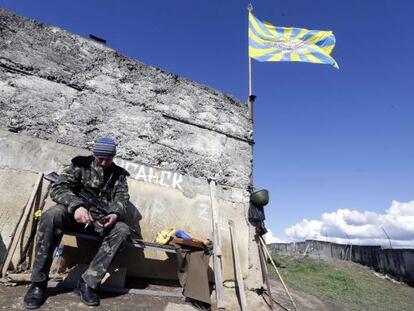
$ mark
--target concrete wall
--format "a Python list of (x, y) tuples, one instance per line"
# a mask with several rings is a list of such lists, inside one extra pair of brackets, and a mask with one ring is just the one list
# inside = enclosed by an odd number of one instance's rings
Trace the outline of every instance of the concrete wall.
[[(17, 225), (23, 213), (24, 208), (28, 201), (33, 186), (34, 186), (36, 179), (36, 174), (23, 172), (21, 171), (6, 169), (0, 169), (0, 190), (1, 188), (0, 202), (0, 264), (5, 259), (5, 255), (8, 248), (9, 247)], [(20, 180), (25, 180), (24, 184)]]
[[(0, 184), (14, 178), (7, 191), (11, 202), (5, 203), (14, 217), (11, 223), (15, 224), (24, 204), (24, 199), (30, 195), (31, 181), (36, 173), (60, 170), (74, 155), (87, 154), (97, 136), (112, 136), (118, 143), (118, 157), (116, 162), (130, 171), (131, 223), (139, 228), (144, 239), (153, 241), (156, 232), (170, 225), (180, 228), (199, 238), (211, 238), (210, 193), (207, 178), (213, 177), (218, 181), (217, 194), (223, 250), (224, 280), (234, 279), (233, 261), (229, 238), (228, 220), (234, 220), (241, 265), (247, 289), (256, 289), (263, 286), (254, 229), (248, 224), (246, 215), (251, 187), (252, 163), (252, 124), (245, 104), (231, 96), (162, 70), (125, 57), (110, 48), (52, 26), (45, 25), (16, 15), (4, 9), (0, 9), (0, 144)], [(114, 264), (127, 267), (130, 275), (157, 278), (176, 278), (175, 258), (158, 252), (124, 250)], [(91, 243), (79, 240), (71, 243), (77, 247), (66, 247), (63, 262), (69, 265), (87, 261), (93, 254)], [(249, 307), (262, 310), (267, 308), (255, 291), (247, 291)], [(225, 292), (226, 302), (236, 301), (231, 280)], [(0, 245), (0, 257), (6, 246), (4, 241), (10, 234), (11, 227), (1, 232), (4, 246)], [(9, 220), (0, 218), (0, 228)], [(53, 204), (48, 198), (46, 208)], [(0, 197), (6, 194), (0, 187)]]
[[(130, 224), (138, 228), (144, 240), (153, 241), (158, 232), (168, 227), (174, 227), (184, 230), (195, 237), (212, 239), (211, 210), (210, 190), (207, 180), (143, 165), (117, 158), (116, 162), (128, 170), (132, 174), (128, 180), (131, 204), (128, 219)], [(89, 154), (88, 150), (83, 150), (60, 144), (0, 130), (0, 142), (4, 147), (0, 152), (0, 182), (6, 184), (8, 179), (14, 181), (4, 188), (9, 190), (7, 198), (11, 210), (22, 210), (22, 198), (29, 197), (35, 173), (39, 171), (47, 173), (51, 171), (57, 171), (70, 162), (71, 158), (78, 154)], [(246, 191), (235, 188), (217, 186), (217, 192), (219, 221), (222, 238), (224, 277), (229, 280), (234, 278), (234, 274), (228, 223), (229, 219), (235, 222), (236, 232), (245, 233), (236, 235), (244, 277), (248, 274), (249, 241), (248, 234), (249, 228), (246, 218), (246, 211), (248, 196)], [(139, 251), (129, 251), (118, 264), (127, 264), (129, 275), (156, 278), (176, 278), (175, 260), (160, 252), (148, 251), (143, 254)], [(72, 250), (71, 256), (88, 258)], [(137, 258), (146, 259), (139, 264)], [(12, 177), (10, 172), (17, 172)], [(46, 206), (52, 206), (51, 201)], [(74, 260), (67, 258), (69, 262)], [(85, 250), (80, 248), (80, 252)]]
[(307, 240), (303, 242), (293, 243), (277, 243), (269, 244), (268, 247), (279, 254), (288, 256), (307, 255), (313, 258), (321, 259), (330, 259), (332, 258), (344, 260), (348, 260), (368, 266), (381, 273), (387, 274), (396, 279), (407, 283), (414, 287), (414, 249), (384, 249), (379, 246), (370, 246), (348, 245), (339, 244), (321, 241)]
[[(37, 172), (57, 170), (73, 156), (86, 153), (97, 136), (106, 135), (114, 137), (118, 143), (118, 162), (131, 172), (131, 200), (142, 215), (141, 228), (145, 238), (152, 240), (156, 231), (173, 224), (200, 237), (209, 237), (211, 233), (210, 222), (208, 177), (215, 177), (219, 185), (221, 228), (226, 250), (224, 261), (230, 263), (227, 219), (235, 220), (239, 236), (239, 242), (243, 271), (247, 274), (249, 230), (245, 216), (251, 183), (252, 139), (252, 123), (248, 117), (246, 105), (231, 96), (125, 57), (105, 46), (54, 27), (46, 25), (18, 16), (4, 9), (0, 9), (0, 113), (0, 139), (3, 146), (0, 162), (1, 167)], [(230, 277), (230, 266), (226, 264), (226, 277)]]
[(208, 87), (125, 57), (105, 46), (54, 27), (38, 23), (16, 15), (4, 9), (0, 9), (0, 128), (29, 136), (58, 142), (70, 146), (88, 149), (98, 135), (109, 135), (116, 138), (119, 144), (119, 156), (125, 160), (201, 178), (216, 177), (219, 184), (248, 190), (251, 182), (252, 140), (252, 124), (247, 115), (246, 105), (229, 95), (221, 93)]
[[(114, 137), (118, 143), (118, 163), (131, 172), (130, 184), (133, 215), (142, 217), (139, 226), (145, 239), (154, 240), (154, 233), (170, 225), (175, 225), (201, 238), (211, 237), (208, 177), (216, 177), (224, 252), (224, 279), (234, 279), (227, 224), (231, 218), (235, 223), (242, 268), (247, 288), (261, 288), (262, 284), (257, 247), (254, 237), (254, 228), (248, 225), (246, 214), (251, 186), (252, 162), (252, 124), (245, 104), (231, 96), (162, 70), (125, 57), (110, 48), (52, 26), (45, 25), (16, 15), (4, 9), (0, 9), (0, 141), (0, 168), (28, 173), (57, 171), (75, 155), (88, 154), (95, 137), (105, 135)], [(119, 257), (132, 258), (138, 262), (128, 262), (130, 273), (142, 276), (168, 278), (176, 275), (172, 259), (149, 252)], [(17, 178), (16, 183), (27, 183), (26, 178)], [(165, 264), (170, 261), (170, 267), (164, 270)], [(139, 258), (145, 258), (145, 264), (140, 263)], [(20, 195), (29, 196), (25, 190)]]
[[(24, 171), (1, 167), (0, 170), (0, 267), (4, 260), (7, 250), (11, 244), (13, 236), (16, 234), (17, 226), (20, 221), (35, 185), (35, 183), (38, 178), (38, 174), (30, 171)], [(19, 261), (22, 256), (23, 250), (30, 234), (33, 220), (33, 213), (31, 213), (28, 218), (26, 227), (24, 227), (13, 258), (11, 262), (13, 268), (16, 268)], [(38, 209), (43, 206), (43, 201), (47, 194), (47, 187), (41, 187), (38, 198), (34, 202), (32, 210)]]

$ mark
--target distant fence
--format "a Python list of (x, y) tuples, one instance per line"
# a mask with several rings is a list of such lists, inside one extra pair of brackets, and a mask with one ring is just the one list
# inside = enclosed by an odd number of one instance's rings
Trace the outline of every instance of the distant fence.
[(293, 256), (296, 255), (307, 255), (312, 258), (327, 259), (333, 258), (343, 260), (349, 260), (372, 268), (376, 271), (386, 274), (397, 280), (405, 282), (411, 286), (414, 286), (414, 249), (384, 249), (379, 246), (366, 246), (348, 245), (312, 240), (307, 240), (303, 242), (291, 243), (275, 243), (267, 245), (269, 249), (281, 255)]

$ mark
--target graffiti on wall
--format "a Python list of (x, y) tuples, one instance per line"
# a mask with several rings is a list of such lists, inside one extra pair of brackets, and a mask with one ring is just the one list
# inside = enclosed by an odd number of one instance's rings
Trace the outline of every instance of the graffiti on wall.
[(130, 173), (130, 177), (137, 180), (146, 182), (166, 187), (177, 189), (184, 192), (182, 185), (183, 179), (183, 175), (175, 172), (167, 171), (150, 167), (145, 166), (141, 164), (134, 163), (121, 159), (115, 159), (116, 164), (124, 168)]
[[(171, 200), (166, 197), (160, 196), (151, 196), (140, 202), (139, 207), (140, 212), (146, 220), (146, 222), (155, 224), (159, 227), (163, 228), (177, 224), (184, 226), (193, 227), (195, 222), (200, 224), (203, 227), (210, 228), (211, 224), (211, 203), (208, 197), (196, 200), (189, 203), (179, 201)], [(124, 168), (130, 173), (130, 177), (136, 180), (161, 186), (176, 189), (184, 193), (183, 184), (183, 175), (175, 172), (167, 171), (116, 158), (115, 160), (116, 164)], [(219, 226), (220, 230), (228, 230), (228, 219), (219, 211)]]

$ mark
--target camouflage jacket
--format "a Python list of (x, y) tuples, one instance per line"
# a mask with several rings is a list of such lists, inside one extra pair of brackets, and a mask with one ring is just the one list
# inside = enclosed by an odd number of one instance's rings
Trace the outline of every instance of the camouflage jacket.
[[(71, 160), (72, 164), (65, 168), (60, 175), (59, 179), (56, 183), (52, 184), (50, 196), (54, 201), (67, 207), (69, 213), (73, 215), (76, 209), (84, 204), (81, 198), (76, 195), (77, 191), (84, 188), (88, 188), (94, 192), (98, 198), (108, 205), (110, 213), (114, 213), (118, 214), (120, 220), (125, 219), (127, 207), (129, 200), (128, 187), (126, 178), (129, 174), (127, 171), (113, 163), (107, 168), (96, 165), (93, 156), (79, 156)], [(94, 210), (92, 206), (90, 209), (93, 218), (97, 220), (103, 216), (101, 212)]]

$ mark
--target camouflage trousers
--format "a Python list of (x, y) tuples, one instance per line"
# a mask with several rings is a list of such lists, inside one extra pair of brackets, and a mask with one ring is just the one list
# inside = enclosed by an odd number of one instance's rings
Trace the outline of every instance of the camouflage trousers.
[[(34, 265), (31, 280), (33, 282), (39, 282), (47, 280), (53, 258), (54, 249), (59, 245), (64, 230), (86, 233), (91, 232), (84, 229), (85, 224), (77, 224), (72, 215), (68, 213), (66, 207), (58, 204), (43, 213), (39, 224)], [(91, 262), (88, 268), (84, 273), (82, 277), (86, 284), (93, 288), (97, 288), (108, 269), (122, 243), (127, 239), (130, 233), (129, 227), (124, 222), (116, 222), (112, 228), (105, 229), (102, 234), (103, 240), (101, 245), (97, 253)]]

